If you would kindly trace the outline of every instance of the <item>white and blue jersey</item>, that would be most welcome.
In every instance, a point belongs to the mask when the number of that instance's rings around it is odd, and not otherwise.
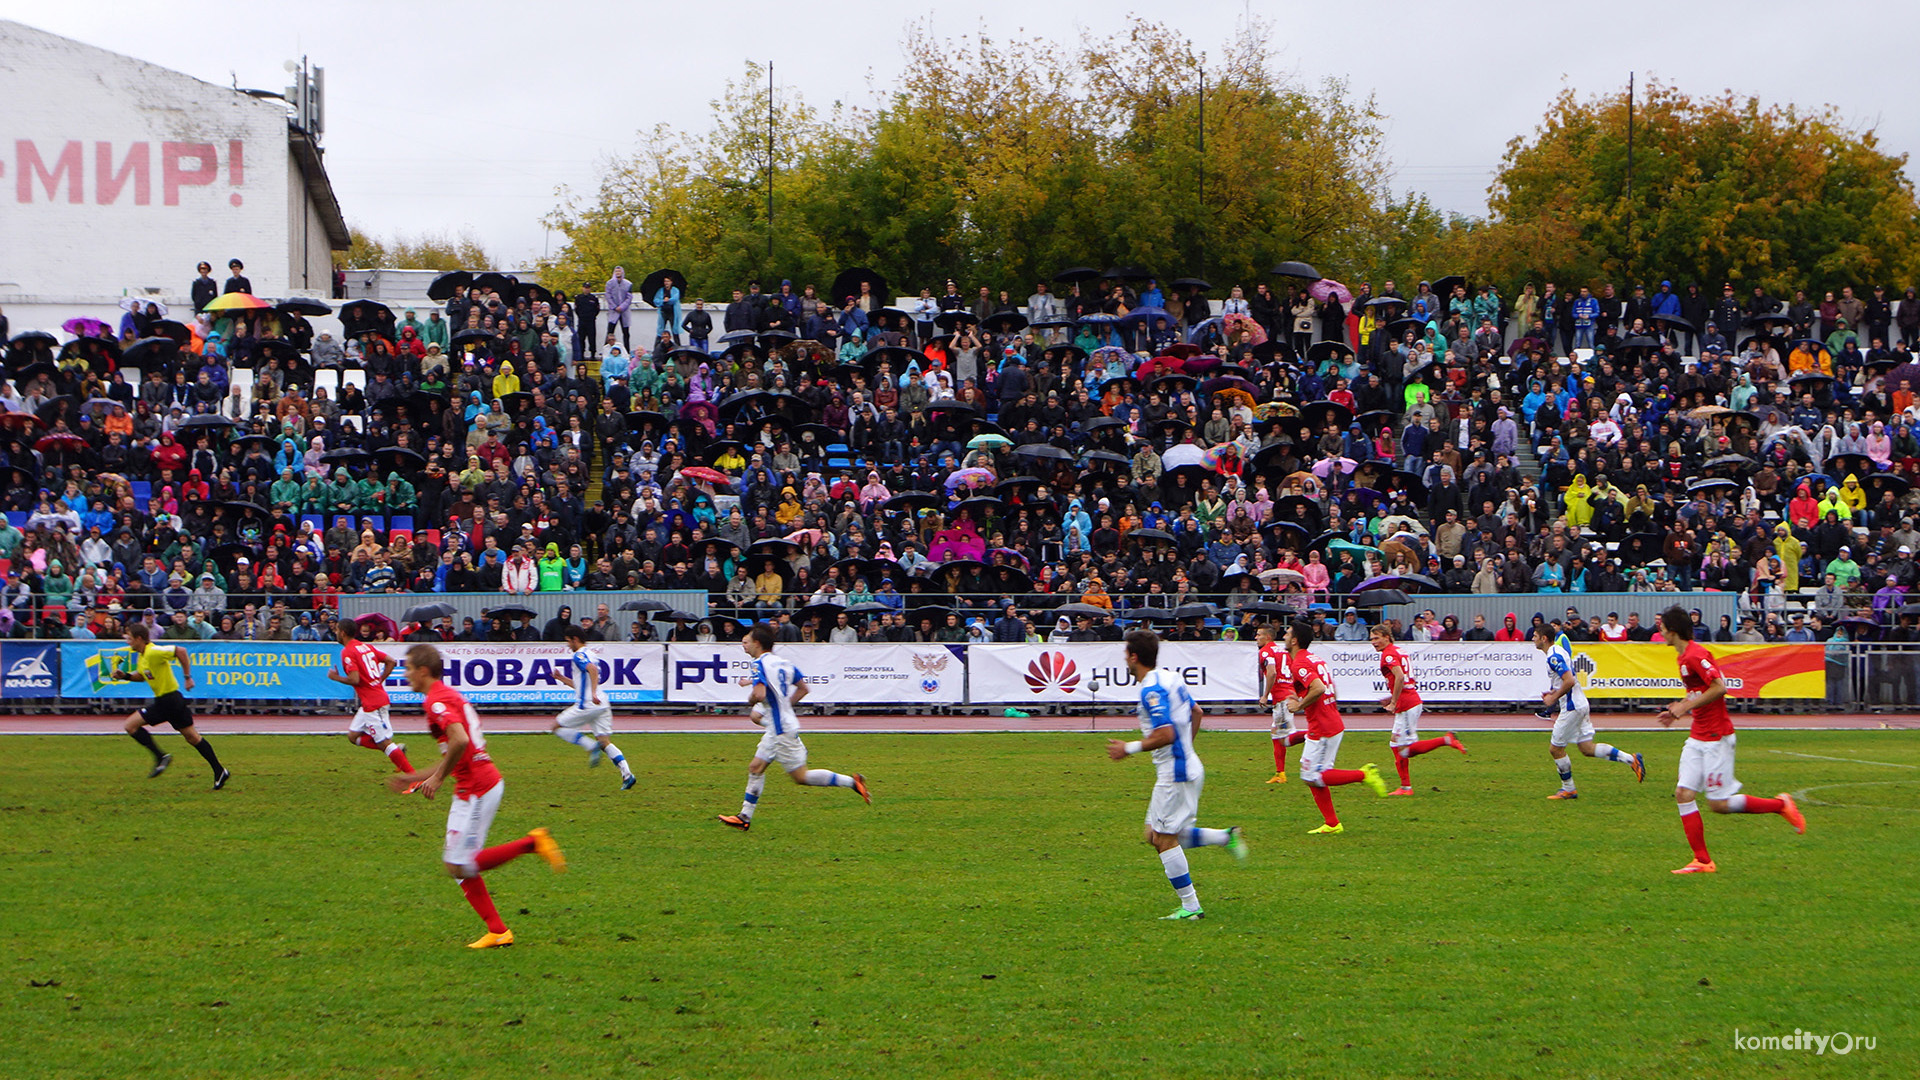
[[[753,661],[752,685],[766,687],[765,702],[768,730],[775,735],[798,735],[800,730],[797,713],[791,697],[804,680],[804,674],[791,662],[772,653],[764,653]]]
[[[1194,752],[1192,740],[1192,721],[1194,702],[1182,678],[1157,668],[1140,682],[1138,713],[1143,737],[1162,727],[1172,727],[1173,742],[1152,751],[1158,782],[1187,782],[1203,779],[1203,764]]]
[[[573,704],[579,708],[586,708],[593,704],[588,672],[597,669],[599,658],[596,652],[589,647],[583,647],[570,655],[571,675],[574,681],[575,700]]]
[[[1557,636],[1548,653],[1547,662],[1551,680],[1550,689],[1557,689],[1564,678],[1574,673],[1574,656],[1569,639],[1564,634]],[[1559,711],[1564,714],[1588,709],[1588,700],[1576,677],[1571,690],[1559,699]]]

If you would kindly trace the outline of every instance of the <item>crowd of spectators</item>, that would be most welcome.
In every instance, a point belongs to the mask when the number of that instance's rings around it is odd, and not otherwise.
[[[1084,270],[1018,294],[948,281],[896,302],[872,276],[817,286],[749,282],[712,304],[667,273],[554,290],[499,274],[461,275],[426,317],[359,300],[341,306],[342,336],[315,331],[317,300],[257,301],[238,259],[223,284],[202,263],[188,312],[131,299],[118,325],[73,319],[60,334],[8,330],[0,413],[7,522],[0,530],[0,633],[114,637],[127,618],[153,618],[167,635],[320,638],[341,593],[504,593],[692,589],[708,593],[713,617],[684,624],[585,612],[597,635],[617,640],[733,633],[734,622],[771,618],[794,640],[1088,640],[1145,618],[1177,637],[1232,636],[1250,619],[1315,609],[1348,626],[1379,614],[1355,593],[1528,593],[1549,620],[1567,596],[1574,636],[1636,629],[1578,604],[1579,593],[1733,592],[1740,612],[1708,637],[1811,641],[1864,632],[1920,641],[1906,596],[1920,586],[1915,399],[1920,302],[1882,287],[1775,298],[1760,288],[1527,284],[1515,298],[1452,277],[1406,289],[1305,279],[1247,289]],[[527,616],[395,631],[476,638],[544,635]],[[1421,612],[1397,630],[1429,640],[1498,632]]]

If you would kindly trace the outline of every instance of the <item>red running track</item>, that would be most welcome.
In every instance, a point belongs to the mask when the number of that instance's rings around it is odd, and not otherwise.
[[[801,720],[806,733],[900,733],[1117,732],[1138,730],[1138,721],[1128,714],[1039,716],[1023,719],[992,715],[807,715]],[[1920,714],[1828,714],[1778,715],[1736,713],[1735,725],[1744,729],[1855,730],[1920,729]],[[207,734],[340,734],[346,730],[347,714],[336,717],[268,715],[200,716],[197,728]],[[754,730],[750,722],[736,713],[665,715],[615,715],[615,732],[635,734],[676,733],[742,734]],[[49,715],[0,717],[0,735],[95,735],[123,733],[124,714],[114,715]],[[1429,731],[1516,731],[1546,734],[1551,726],[1524,713],[1426,715],[1422,727]],[[552,714],[486,714],[483,722],[488,733],[534,733],[548,730]],[[1265,713],[1209,714],[1204,718],[1207,729],[1230,731],[1266,731],[1270,723]],[[1660,731],[1650,712],[1594,714],[1597,728],[1610,731]],[[1378,712],[1344,716],[1347,727],[1360,731],[1389,731],[1392,717]],[[423,736],[426,728],[417,713],[395,707],[395,731]]]

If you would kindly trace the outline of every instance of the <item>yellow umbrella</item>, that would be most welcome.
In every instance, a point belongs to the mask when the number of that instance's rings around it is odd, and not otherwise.
[[[235,292],[221,295],[207,304],[203,310],[210,311],[229,311],[270,309],[274,305],[268,301],[247,293]]]

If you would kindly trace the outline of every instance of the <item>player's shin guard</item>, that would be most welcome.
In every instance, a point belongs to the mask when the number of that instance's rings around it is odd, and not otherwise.
[[[828,770],[815,769],[807,771],[804,781],[807,786],[853,787],[853,777],[848,774],[838,774]]]
[[[1180,840],[1183,847],[1189,848],[1211,846],[1225,846],[1231,841],[1231,835],[1228,830],[1193,827],[1181,834]]]
[[[765,774],[754,774],[749,776],[743,803],[739,816],[744,820],[751,821],[765,784]]]
[[[1448,740],[1444,736],[1415,741],[1403,748],[1403,754],[1408,757],[1425,754],[1448,744]]]
[[[490,894],[482,878],[477,876],[460,881],[460,886],[470,904],[483,921],[490,933],[505,933],[507,929],[491,899]]]
[[[1782,812],[1786,803],[1781,799],[1737,794],[1726,800],[1729,813],[1761,814],[1776,814]]]
[[[1324,823],[1328,826],[1336,826],[1340,824],[1334,809],[1330,791],[1323,785],[1316,784],[1309,787],[1315,803],[1323,816]]]
[[[412,768],[408,759],[400,744],[390,742],[386,750],[388,756],[399,772],[413,772]]]
[[[150,732],[143,727],[137,727],[129,733],[131,738],[144,747],[152,754],[157,763],[163,755]]]
[[[1696,859],[1706,863],[1712,861],[1704,841],[1704,827],[1697,803],[1693,801],[1678,804],[1678,810],[1686,836]]]
[[[1188,862],[1183,848],[1176,846],[1160,853],[1160,858],[1170,883],[1178,895],[1184,909],[1191,911],[1200,910],[1197,894],[1190,877]]]
[[[210,765],[213,775],[217,778],[222,772],[223,768],[208,739],[203,738],[194,746],[206,762]]]
[[[631,772],[624,755],[616,745],[608,741],[603,748],[609,758],[616,766],[623,777],[630,776]]]
[[[1632,763],[1633,755],[1609,744],[1603,743],[1595,743],[1592,757],[1598,759],[1626,763]]]
[[[1572,790],[1574,786],[1572,778],[1572,765],[1569,757],[1555,758],[1555,764],[1560,776],[1563,790]]]
[[[1275,763],[1276,774],[1284,774],[1286,770],[1286,749],[1289,744],[1285,735],[1273,735],[1272,740],[1272,745]]]
[[[598,746],[597,739],[589,732],[562,727],[554,729],[553,733],[557,738],[580,747],[590,752]]]
[[[1366,775],[1361,770],[1351,769],[1326,769],[1321,774],[1321,782],[1327,787],[1339,786],[1361,782]]]
[[[1410,787],[1410,771],[1408,757],[1408,748],[1404,747],[1397,749],[1393,756],[1401,787]]]
[[[476,864],[482,873],[523,855],[532,853],[535,848],[535,839],[531,836],[528,836],[481,850],[475,857]]]

